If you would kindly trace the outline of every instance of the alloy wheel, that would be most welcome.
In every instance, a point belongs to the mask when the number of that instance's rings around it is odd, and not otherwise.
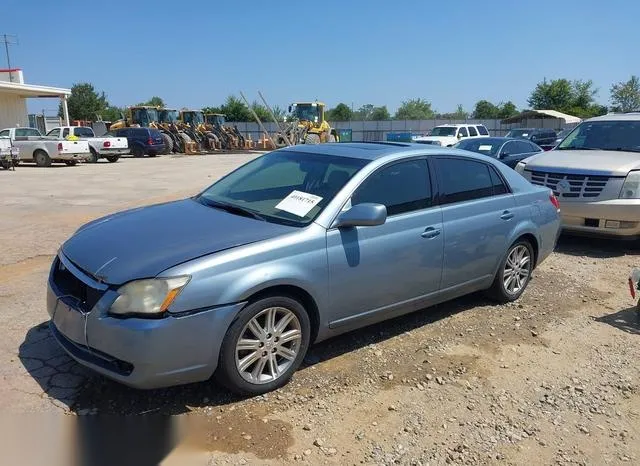
[[[271,382],[281,377],[290,367],[296,359],[300,350],[302,338],[302,328],[298,318],[294,312],[283,307],[270,307],[256,314],[245,326],[236,342],[235,353],[236,368],[243,379],[253,384],[263,384]]]
[[[503,276],[503,280],[504,290],[511,295],[516,295],[526,286],[531,274],[531,255],[529,250],[525,245],[519,244],[510,251],[505,264]]]

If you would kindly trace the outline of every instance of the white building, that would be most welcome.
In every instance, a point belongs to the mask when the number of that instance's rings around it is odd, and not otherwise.
[[[0,69],[0,128],[20,126],[28,126],[27,105],[26,98],[56,98],[61,100],[64,114],[65,126],[69,121],[67,99],[71,93],[71,89],[25,84],[22,70],[17,68],[15,69]]]

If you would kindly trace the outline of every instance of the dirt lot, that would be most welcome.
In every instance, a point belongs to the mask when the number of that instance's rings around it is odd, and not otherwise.
[[[117,163],[51,168],[20,167],[14,172],[0,172],[2,254],[0,258],[0,411],[6,413],[52,412],[62,414],[187,414],[197,428],[172,456],[181,465],[187,457],[197,464],[279,464],[285,461],[309,464],[574,464],[640,464],[640,325],[625,283],[631,267],[640,266],[639,245],[562,237],[557,252],[538,269],[528,291],[518,303],[497,307],[478,294],[352,333],[312,347],[304,365],[286,388],[266,396],[246,400],[234,399],[211,382],[145,393],[129,389],[90,373],[71,361],[55,343],[48,330],[44,299],[48,267],[61,242],[85,221],[123,208],[188,196],[254,154],[195,157],[161,157],[154,159],[124,159]]]

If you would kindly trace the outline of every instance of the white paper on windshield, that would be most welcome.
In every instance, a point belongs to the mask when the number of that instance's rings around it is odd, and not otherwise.
[[[277,209],[285,211],[300,217],[306,216],[314,206],[318,204],[323,198],[312,194],[300,191],[294,190],[274,207]]]
[[[527,133],[524,133],[523,132],[522,137],[526,137],[530,134]]]
[[[480,145],[478,149],[480,151],[490,151],[492,147],[491,145]]]

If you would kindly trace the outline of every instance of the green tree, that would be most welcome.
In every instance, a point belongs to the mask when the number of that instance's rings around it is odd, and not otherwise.
[[[364,121],[372,119],[371,116],[375,108],[373,104],[366,104],[361,106],[358,110],[353,113],[352,118],[354,120],[360,120]]]
[[[370,119],[374,121],[381,121],[390,120],[391,116],[386,106],[387,105],[383,106],[375,107],[372,112],[371,115]]]
[[[108,106],[106,96],[103,92],[99,94],[91,83],[77,83],[72,86],[71,93],[67,101],[70,120],[87,120],[92,121],[97,119],[97,116],[101,114]],[[62,104],[59,105],[59,116],[63,117],[63,111]]]
[[[496,118],[500,119],[504,119],[509,118],[518,114],[517,106],[511,101],[506,102],[502,103],[498,106],[498,112]]]
[[[236,122],[242,122],[255,121],[253,116],[244,102],[238,98],[230,94],[226,100],[224,105],[222,105],[220,109],[223,110],[219,113],[225,113],[227,121]]]
[[[104,121],[109,121],[113,122],[117,120],[121,119],[125,112],[125,109],[120,108],[116,106],[109,106],[101,112],[101,116]]]
[[[431,107],[431,103],[425,100],[419,98],[417,99],[412,99],[402,102],[395,115],[395,119],[402,120],[412,120],[431,119],[435,117],[435,113]]]
[[[349,106],[343,103],[339,103],[334,109],[329,110],[325,116],[326,119],[332,121],[348,121],[352,119],[352,111]]]
[[[163,99],[157,96],[153,96],[152,98],[145,102],[140,102],[142,103],[137,104],[137,106],[148,106],[161,107],[165,107],[165,103],[164,103]]]
[[[267,108],[263,105],[257,103],[259,102],[255,101],[251,104],[251,109],[256,113],[262,122],[271,122],[272,120]],[[254,119],[253,116],[252,119]]]
[[[481,100],[476,102],[473,113],[473,117],[477,119],[493,119],[497,118],[500,111],[498,107],[492,103],[486,100]]]
[[[276,118],[276,120],[280,122],[285,120],[286,113],[285,109],[276,105],[272,109],[272,111]]]
[[[537,85],[528,100],[529,104],[535,109],[545,109],[556,110],[565,113],[584,118],[606,113],[607,108],[594,102],[598,91],[591,80],[582,80],[570,81],[566,79],[558,79],[549,81],[545,80]]]
[[[223,113],[221,108],[216,106],[206,106],[208,107],[204,107],[201,109],[203,113],[207,114],[211,114],[215,113],[218,114]]]
[[[640,78],[634,75],[626,82],[620,82],[612,85],[610,91],[611,95],[610,100],[614,107],[615,111],[627,112],[640,110]]]
[[[461,104],[460,103],[457,107],[456,111],[451,113],[437,114],[436,117],[439,118],[453,120],[466,120],[469,116],[470,115],[466,112]]]

